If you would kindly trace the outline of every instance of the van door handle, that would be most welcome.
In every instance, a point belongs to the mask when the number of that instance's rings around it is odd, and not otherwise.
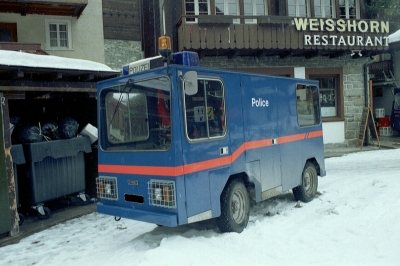
[[[228,147],[221,147],[220,150],[220,155],[225,155],[229,153]]]

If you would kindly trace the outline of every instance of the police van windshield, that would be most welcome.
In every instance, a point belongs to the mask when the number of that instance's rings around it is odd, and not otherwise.
[[[113,87],[102,91],[101,96],[103,105],[101,111],[102,121],[106,125],[100,128],[106,128],[106,134],[101,134],[107,139],[102,140],[102,148],[106,150],[119,150],[165,150],[169,148],[171,144],[170,96],[171,86],[169,79],[165,76],[135,82],[129,81],[125,84]]]

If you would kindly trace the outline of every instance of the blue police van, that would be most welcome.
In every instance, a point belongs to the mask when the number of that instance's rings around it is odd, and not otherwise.
[[[98,117],[99,139],[97,191],[99,199],[98,212],[117,217],[122,217],[171,227],[214,218],[222,232],[241,232],[247,225],[249,218],[250,202],[259,202],[292,190],[296,200],[310,202],[316,195],[319,176],[325,176],[324,150],[318,81],[246,73],[199,67],[197,53],[181,52],[173,55],[170,64],[104,81],[98,83]]]

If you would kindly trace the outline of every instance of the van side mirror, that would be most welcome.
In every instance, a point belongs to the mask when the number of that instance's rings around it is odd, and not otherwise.
[[[183,77],[184,86],[184,90],[186,95],[193,95],[197,93],[198,92],[197,73],[196,71],[187,71]]]

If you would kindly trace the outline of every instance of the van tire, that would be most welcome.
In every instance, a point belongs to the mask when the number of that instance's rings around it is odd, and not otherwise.
[[[302,175],[302,181],[301,185],[292,189],[293,191],[294,196],[297,201],[309,202],[313,200],[316,194],[318,186],[318,177],[316,169],[313,163],[309,162],[307,162],[303,170]]]
[[[247,190],[245,186],[241,181],[237,180],[233,180],[225,187],[221,195],[221,215],[216,219],[219,229],[223,232],[234,232],[241,233],[248,224],[250,208],[250,199]]]

